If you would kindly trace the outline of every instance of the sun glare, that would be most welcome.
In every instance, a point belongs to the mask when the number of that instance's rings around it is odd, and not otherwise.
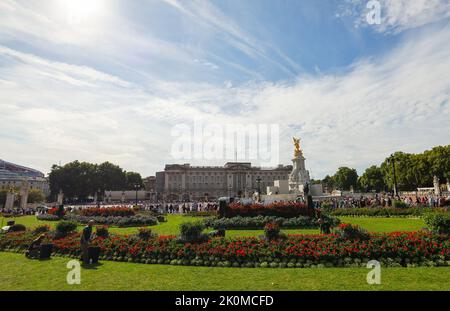
[[[100,14],[103,8],[103,0],[65,0],[65,4],[67,9],[68,19],[69,23],[73,24],[86,22],[96,18],[96,16]]]

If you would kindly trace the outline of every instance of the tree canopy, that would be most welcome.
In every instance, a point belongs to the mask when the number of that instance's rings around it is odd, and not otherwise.
[[[445,146],[438,146],[418,154],[413,154],[401,152],[395,152],[392,157],[388,157],[378,166],[372,166],[366,169],[362,176],[358,179],[356,170],[346,167],[342,167],[332,176],[326,176],[322,181],[323,185],[330,190],[335,189],[348,190],[351,186],[363,191],[380,191],[393,189],[394,182],[392,161],[394,162],[397,182],[397,188],[401,191],[414,190],[420,187],[429,187],[433,185],[433,178],[435,175],[440,179],[441,183],[445,183],[446,179],[450,177],[450,145]],[[355,176],[357,180],[355,184]]]
[[[100,164],[94,164],[86,162],[73,161],[62,166],[57,165],[53,165],[49,177],[51,195],[56,196],[61,189],[67,199],[73,199],[84,200],[98,192],[103,193],[107,190],[133,190],[136,182],[142,186],[142,179],[140,174],[135,172],[127,172],[118,166],[109,162],[105,162]]]

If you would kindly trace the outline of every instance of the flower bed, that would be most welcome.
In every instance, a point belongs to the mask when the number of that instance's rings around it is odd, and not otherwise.
[[[108,217],[100,216],[85,216],[73,214],[69,214],[63,217],[65,220],[74,221],[78,223],[85,224],[92,220],[97,224],[104,225],[109,225],[122,227],[137,226],[150,226],[155,225],[159,222],[155,216],[138,215],[130,216],[106,216]]]
[[[60,211],[61,210],[57,207],[54,207],[50,209],[47,212],[47,214],[52,215],[59,217],[59,213],[61,212],[63,217],[65,213],[65,211],[64,210]]]
[[[60,219],[57,215],[47,214],[39,214],[35,217],[39,220],[46,221],[59,221]]]
[[[101,247],[101,260],[107,260],[180,265],[243,267],[290,267],[330,267],[334,266],[345,267],[365,266],[368,260],[377,259],[384,266],[441,266],[450,265],[450,239],[444,235],[437,235],[426,232],[396,232],[387,234],[370,234],[367,240],[350,240],[342,239],[338,234],[320,235],[291,235],[284,239],[233,238],[233,239],[217,237],[201,243],[180,243],[174,236],[145,239],[140,239],[136,236],[111,235],[107,238],[95,238],[92,245]],[[7,234],[0,236],[0,250],[7,250],[19,252],[25,250],[36,236],[32,231],[27,231]],[[54,248],[54,254],[63,256],[78,257],[80,253],[80,233],[74,233],[64,238],[53,240]]]
[[[413,216],[418,217],[423,215],[428,212],[433,211],[448,212],[447,208],[428,208],[424,207],[404,208],[382,207],[369,207],[367,208],[348,208],[324,209],[329,215],[336,216],[359,216],[382,217],[406,217]]]
[[[231,217],[240,216],[245,217],[266,216],[286,217],[286,218],[302,216],[306,216],[313,217],[315,214],[314,210],[307,207],[306,204],[297,202],[277,202],[266,205],[256,203],[250,204],[233,203],[229,204],[228,210],[227,217]]]
[[[270,216],[245,217],[237,216],[230,218],[208,218],[204,219],[205,226],[217,229],[261,229],[268,223],[277,223],[280,227],[285,228],[310,229],[318,228],[317,220],[318,219],[306,216],[302,216],[290,218]],[[338,218],[324,216],[323,214],[322,218],[326,218],[331,224],[331,227],[337,226],[340,222]]]
[[[95,216],[107,217],[112,216],[118,216],[122,217],[133,216],[135,215],[135,211],[133,209],[126,207],[118,207],[100,208],[95,207],[91,208],[82,209],[79,214],[82,216],[90,216],[88,217]]]

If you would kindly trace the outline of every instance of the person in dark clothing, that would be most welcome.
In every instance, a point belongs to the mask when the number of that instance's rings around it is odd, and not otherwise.
[[[29,258],[35,258],[39,257],[40,249],[41,244],[44,238],[45,238],[45,234],[42,234],[32,242],[29,247],[25,254],[26,257]]]
[[[84,264],[88,264],[90,263],[88,251],[89,245],[91,240],[92,232],[92,227],[95,221],[91,220],[90,220],[87,226],[83,229],[81,237],[80,246],[81,244],[81,251],[82,255],[81,258]]]

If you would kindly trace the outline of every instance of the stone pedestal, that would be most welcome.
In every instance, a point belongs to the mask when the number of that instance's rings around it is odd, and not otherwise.
[[[27,181],[25,179],[22,183],[20,191],[20,208],[24,209],[28,208],[27,207],[29,192],[29,186]]]
[[[305,167],[305,159],[301,153],[292,159],[293,165],[293,169],[289,176],[289,192],[303,194],[303,189],[306,184],[310,182],[309,171]]]
[[[63,203],[63,199],[64,195],[61,189],[60,192],[58,194],[57,201],[58,205],[62,205]]]
[[[440,191],[439,178],[436,176],[434,176],[433,180],[434,194],[438,196],[440,196],[441,192]]]
[[[25,209],[27,208],[29,192],[28,189],[23,189],[25,190],[21,190],[20,197],[20,208]]]
[[[6,196],[5,209],[12,209],[14,205],[15,195],[12,191],[9,191]]]

